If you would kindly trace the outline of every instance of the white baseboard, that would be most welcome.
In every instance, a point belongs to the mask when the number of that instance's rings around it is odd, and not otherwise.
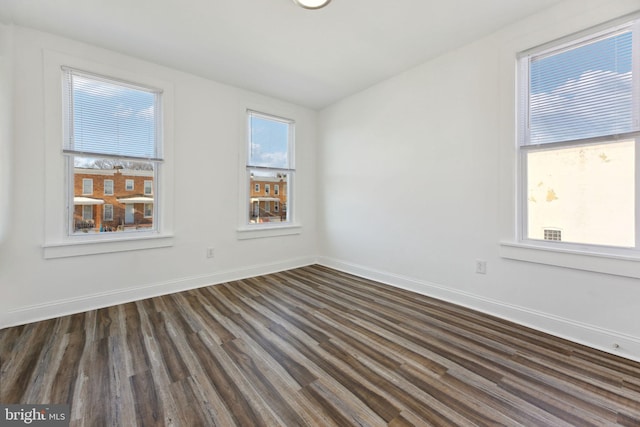
[[[317,261],[315,257],[302,257],[281,262],[256,265],[204,275],[193,276],[131,288],[112,291],[59,300],[12,309],[1,315],[0,320],[0,329],[2,328],[24,324],[116,305],[153,297],[227,282],[252,277],[288,270],[313,264]]]
[[[377,270],[327,257],[319,257],[318,263],[327,267],[372,280],[466,307],[491,315],[599,350],[629,359],[640,362],[640,338],[628,335],[554,315],[456,290],[433,283],[419,280],[404,276]]]

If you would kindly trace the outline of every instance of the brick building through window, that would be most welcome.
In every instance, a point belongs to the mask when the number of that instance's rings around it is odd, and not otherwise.
[[[252,175],[250,185],[250,211],[249,213],[250,223],[279,222],[287,221],[287,174],[282,174],[278,173],[273,176],[262,176]]]
[[[75,167],[74,172],[74,203],[73,232],[101,232],[124,231],[130,229],[150,229],[153,225],[154,198],[153,191],[153,182],[154,172],[150,170],[110,169],[96,169]]]

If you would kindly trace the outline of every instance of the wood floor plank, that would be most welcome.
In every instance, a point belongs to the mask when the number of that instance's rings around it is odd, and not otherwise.
[[[312,266],[211,286],[0,330],[0,402],[5,403],[70,403],[72,427],[81,426],[373,426],[640,426],[640,364],[462,307],[321,266]]]
[[[31,379],[38,367],[38,363],[41,353],[45,351],[44,346],[49,336],[54,321],[50,320],[27,325],[20,338],[16,341],[14,349],[11,354],[3,363],[0,372],[2,376],[0,395],[0,402],[22,401],[29,388]]]
[[[50,400],[46,403],[59,404],[67,403],[73,400],[74,393],[77,382],[78,372],[80,362],[85,346],[85,334],[84,330],[78,330],[68,334],[65,343],[64,353],[57,370],[48,374],[54,377],[50,387]]]
[[[67,317],[57,319],[52,325],[49,335],[39,356],[39,362],[31,378],[28,386],[23,397],[26,401],[33,402],[50,401],[49,394],[53,377],[47,373],[58,370],[68,338],[65,333],[69,320]]]
[[[235,364],[233,371],[229,366],[233,361],[225,351],[201,333],[187,335],[187,342],[195,355],[200,366],[192,370],[196,372],[202,368],[205,375],[195,374],[196,382],[203,390],[206,386],[205,380],[209,381],[213,387],[205,402],[213,407],[216,415],[213,419],[219,421],[220,426],[226,418],[231,418],[226,420],[230,425],[248,425],[263,426],[267,425],[259,414],[259,408],[263,406],[263,399],[250,399],[252,389],[241,379],[242,372]]]

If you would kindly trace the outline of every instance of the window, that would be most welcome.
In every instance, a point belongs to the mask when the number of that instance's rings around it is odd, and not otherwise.
[[[519,59],[521,81],[520,85],[519,140],[521,195],[519,217],[521,240],[542,243],[552,246],[577,247],[599,253],[601,246],[621,250],[638,250],[640,186],[637,179],[640,161],[638,142],[640,135],[640,63],[634,59],[640,55],[640,48],[636,41],[640,35],[640,21],[633,21],[577,39],[561,42],[525,53]]]
[[[278,184],[275,184],[274,187],[274,195],[278,196],[280,193],[280,189]]]
[[[92,195],[93,193],[93,179],[89,179],[85,178],[83,179],[82,180],[82,195]]]
[[[274,201],[274,212],[279,212],[279,203],[278,201]]]
[[[145,196],[149,196],[161,163],[160,103],[161,91],[68,68],[63,68],[64,116],[65,120],[63,153],[67,157],[70,184],[81,178],[82,174],[103,175],[114,170],[128,172],[135,176],[143,175],[155,178],[144,183]],[[68,204],[84,204],[82,220],[94,219],[94,232],[102,229],[101,221],[113,220],[114,205],[104,205],[102,218],[88,218],[89,212],[95,205],[104,204],[102,200],[81,198],[73,191],[75,187],[72,183],[69,188]],[[121,227],[122,232],[147,231],[157,231],[157,222],[153,215],[153,203],[145,200],[152,208],[147,210],[145,204],[145,223]],[[82,194],[87,195],[93,192],[93,180],[82,178]],[[69,234],[74,235],[80,228],[76,223],[76,215],[69,215]],[[114,195],[113,180],[104,180],[104,195]],[[136,202],[129,199],[118,198],[118,209],[126,212],[125,205]],[[125,179],[125,190],[130,191],[134,190],[134,179]]]
[[[561,230],[551,229],[545,229],[544,232],[544,240],[561,241]]]
[[[247,173],[250,188],[254,188],[257,194],[260,185],[255,181],[269,182],[264,184],[264,196],[252,194],[247,202],[248,224],[269,224],[286,222],[291,222],[291,209],[286,210],[286,215],[271,211],[271,202],[288,203],[291,196],[289,190],[295,173],[293,158],[294,136],[294,121],[292,120],[248,110],[248,140]],[[271,183],[279,183],[274,187],[278,195],[282,189],[282,194],[276,199],[271,194]]]
[[[82,220],[85,221],[91,221],[93,218],[93,205],[83,205],[82,208]]]
[[[103,220],[106,221],[113,221],[113,205],[111,204],[105,204],[103,207]]]
[[[104,182],[104,195],[113,195],[114,193],[114,181],[109,179],[105,179]]]
[[[153,215],[153,204],[149,203],[145,203],[144,206],[144,217],[147,218],[151,218]]]
[[[260,184],[258,183],[256,183],[254,187],[254,191],[257,193],[261,192],[260,191]]]

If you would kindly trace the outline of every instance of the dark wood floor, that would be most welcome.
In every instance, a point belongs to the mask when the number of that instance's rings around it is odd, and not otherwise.
[[[411,425],[640,426],[640,363],[622,359],[453,305],[318,266],[308,267],[0,330],[1,384],[0,403],[70,403],[72,425],[101,426],[162,425],[200,426],[286,426]]]

